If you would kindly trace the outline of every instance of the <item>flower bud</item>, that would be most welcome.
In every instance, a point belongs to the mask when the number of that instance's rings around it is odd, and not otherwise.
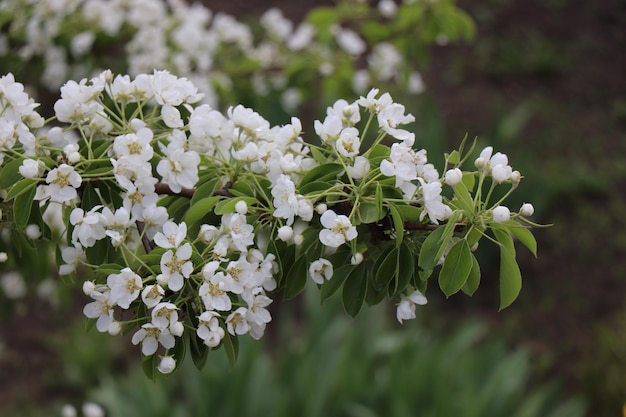
[[[181,337],[184,331],[184,326],[182,322],[178,321],[179,322],[176,322],[170,326],[170,331],[174,336]]]
[[[236,203],[235,208],[236,212],[242,215],[243,215],[247,214],[248,210],[248,207],[246,202],[242,200],[241,200]]]
[[[493,209],[492,216],[493,214],[493,220],[498,223],[502,223],[508,221],[510,218],[510,210],[505,206],[498,206]]]
[[[453,187],[457,184],[462,181],[463,174],[461,170],[459,168],[455,168],[447,171],[445,175],[445,180],[446,184]]]
[[[486,164],[486,160],[484,158],[480,157],[475,160],[475,164],[476,168],[480,169],[484,168]]]
[[[168,374],[172,372],[175,368],[176,367],[176,363],[175,359],[171,356],[163,356],[161,359],[160,363],[157,368],[162,374]]]
[[[303,242],[303,238],[302,234],[298,234],[293,237],[294,243],[296,245],[301,245]]]
[[[114,320],[113,322],[112,320],[108,327],[108,332],[111,336],[115,336],[119,334],[121,331],[121,326],[120,322]]]
[[[353,256],[351,258],[351,263],[352,265],[356,265],[360,264],[363,260],[364,258],[363,254],[359,252],[360,253],[357,253]]]
[[[0,252],[0,263],[3,263],[7,261],[8,260],[8,256],[6,252]]]
[[[534,208],[532,204],[530,203],[524,203],[521,207],[519,213],[521,215],[527,217],[532,216],[534,213]]]
[[[42,234],[39,225],[35,224],[30,224],[26,227],[25,232],[26,234],[29,239],[36,240],[40,238]]]
[[[510,177],[511,181],[514,186],[517,186],[521,180],[521,176],[520,172],[516,170],[512,172]]]
[[[287,241],[293,237],[293,228],[290,226],[283,226],[278,229],[277,234],[278,238],[283,241]]]
[[[84,294],[88,296],[91,296],[95,290],[96,288],[94,282],[90,281],[85,281],[83,284],[82,289]]]
[[[33,178],[41,176],[43,172],[43,164],[38,160],[28,159],[24,159],[21,166],[18,168],[21,175],[25,178]]]
[[[322,203],[319,203],[315,208],[316,212],[321,215],[322,214],[328,209],[326,204]]]

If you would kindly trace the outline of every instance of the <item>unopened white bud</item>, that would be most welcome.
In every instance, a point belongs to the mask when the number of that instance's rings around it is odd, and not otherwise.
[[[278,238],[283,241],[287,241],[293,237],[293,228],[290,226],[285,225],[287,226],[283,226],[278,229],[277,234]]]
[[[91,281],[85,281],[83,284],[82,289],[84,294],[88,296],[91,296],[95,290],[96,288],[95,283]]]
[[[514,186],[517,186],[521,180],[521,176],[520,172],[516,170],[512,172],[510,177],[511,181]]]
[[[42,234],[39,225],[35,224],[31,224],[26,227],[25,232],[28,238],[34,240],[35,240],[40,238]]]
[[[328,210],[327,205],[324,203],[319,203],[315,208],[316,212],[321,215],[322,214]]]
[[[351,263],[352,265],[356,265],[360,264],[363,260],[364,258],[363,254],[359,252],[360,253],[357,253],[353,256],[351,258]]]
[[[498,206],[493,209],[492,216],[493,214],[493,220],[498,223],[502,223],[508,221],[510,218],[510,210],[505,206]]]
[[[173,372],[176,367],[176,363],[175,359],[171,356],[163,356],[161,359],[160,363],[157,368],[162,374],[168,374],[172,372]]]
[[[113,320],[109,325],[107,330],[110,335],[113,336],[114,336],[118,335],[121,331],[121,323],[117,321]]]
[[[43,172],[43,164],[38,160],[29,159],[25,159],[22,163],[22,165],[18,168],[21,175],[25,178],[33,178],[41,176]]]
[[[462,181],[463,175],[462,171],[458,168],[455,168],[448,170],[445,175],[445,180],[446,184],[450,186],[454,186],[460,182]]]
[[[135,118],[130,121],[130,125],[131,129],[135,132],[137,132],[141,129],[145,127],[146,127],[146,123],[143,120]]]
[[[80,156],[79,152],[72,152],[67,155],[67,159],[70,164],[74,164],[80,161],[81,156]]]
[[[242,215],[243,215],[247,214],[248,210],[248,207],[246,202],[242,200],[241,200],[236,203],[235,208],[236,212]]]
[[[7,261],[8,260],[8,256],[6,252],[0,252],[0,263],[3,263]]]
[[[534,213],[534,206],[530,203],[524,203],[521,207],[519,213],[521,215],[527,217],[532,216]]]
[[[480,157],[476,159],[474,165],[475,163],[476,168],[480,169],[484,168],[486,164],[486,160],[484,158]]]
[[[174,336],[181,337],[184,331],[184,326],[182,322],[178,321],[179,322],[176,322],[170,326],[170,331]]]
[[[303,238],[302,234],[298,234],[294,236],[293,239],[295,245],[301,245],[303,242]]]

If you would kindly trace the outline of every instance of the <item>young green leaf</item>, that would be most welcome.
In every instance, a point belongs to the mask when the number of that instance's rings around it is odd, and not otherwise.
[[[466,282],[472,269],[473,264],[471,251],[466,239],[461,239],[452,246],[446,257],[441,271],[439,277],[439,286],[447,297],[459,291]]]
[[[535,238],[531,231],[515,222],[510,228],[511,233],[537,258],[537,243]]]
[[[501,310],[509,306],[517,297],[521,289],[521,273],[514,254],[512,253],[503,245],[500,248],[501,257],[500,262],[500,310]]]
[[[386,289],[393,278],[395,274],[397,263],[398,249],[395,247],[390,247],[379,256],[374,265],[373,272],[373,278],[372,282],[374,287],[378,290]]]
[[[368,270],[366,262],[363,262],[354,268],[348,276],[343,287],[342,298],[344,307],[346,311],[350,316],[354,317],[358,314],[365,299],[365,296],[367,292],[367,272]]]
[[[396,296],[401,293],[412,280],[414,273],[415,263],[413,254],[408,246],[404,242],[398,249],[396,270],[394,290],[391,296]]]
[[[227,330],[222,340],[222,344],[226,353],[229,363],[230,367],[233,368],[236,363],[238,355],[239,345],[238,336],[232,336]]]
[[[398,248],[402,244],[404,236],[404,222],[402,217],[400,213],[394,204],[389,204],[389,207],[393,222],[395,234],[396,234],[396,245]]]
[[[30,217],[36,191],[36,187],[31,187],[26,191],[18,195],[15,199],[13,207],[14,211],[14,220],[16,224],[19,228],[24,228],[28,223]]]
[[[16,184],[19,180],[23,178],[19,171],[19,167],[23,164],[24,159],[20,157],[5,164],[0,171],[0,189],[6,189]]]
[[[188,210],[183,218],[183,220],[189,228],[191,226],[203,218],[208,212],[212,211],[213,207],[219,202],[222,197],[218,196],[212,196],[192,202],[191,206]]]
[[[308,273],[308,264],[306,255],[301,255],[290,268],[285,278],[285,288],[283,298],[286,300],[291,299],[298,295],[304,288],[306,284]]]
[[[468,295],[472,296],[477,289],[478,289],[480,282],[481,277],[481,273],[480,266],[477,260],[472,253],[472,267],[466,282],[463,286],[462,291]]]

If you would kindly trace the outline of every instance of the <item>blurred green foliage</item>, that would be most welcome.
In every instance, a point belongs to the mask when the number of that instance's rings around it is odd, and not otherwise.
[[[401,331],[385,322],[385,306],[367,309],[358,320],[353,321],[337,308],[336,298],[326,302],[336,304],[320,310],[314,291],[308,291],[305,310],[299,312],[295,304],[287,304],[288,311],[281,311],[281,326],[271,344],[279,351],[245,339],[242,344],[238,364],[231,370],[223,353],[215,352],[202,372],[197,371],[188,359],[174,375],[149,381],[137,368],[126,377],[106,376],[88,398],[105,406],[110,417],[158,416],[179,417],[211,415],[216,416],[348,416],[359,417],[392,416],[570,417],[583,416],[585,407],[581,400],[565,400],[556,385],[535,385],[531,377],[532,357],[526,349],[508,347],[501,338],[490,334],[487,326],[476,321],[465,322],[449,332],[426,330],[427,326],[413,323]]]

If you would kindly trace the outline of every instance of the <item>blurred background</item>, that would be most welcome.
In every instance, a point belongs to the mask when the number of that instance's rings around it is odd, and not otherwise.
[[[81,295],[64,292],[56,307],[39,302],[36,293],[19,300],[0,324],[0,416],[60,415],[61,405],[96,401],[112,416],[296,415],[311,416],[616,416],[626,412],[626,223],[626,2],[619,0],[596,2],[557,0],[464,0],[457,3],[473,20],[477,31],[471,42],[447,42],[443,39],[428,49],[428,58],[422,74],[427,90],[415,99],[416,131],[433,155],[456,147],[466,134],[509,155],[512,166],[526,176],[517,194],[535,205],[535,221],[554,225],[537,231],[539,258],[519,251],[524,285],[519,299],[508,309],[497,312],[497,254],[482,250],[483,286],[471,299],[461,294],[445,299],[435,287],[428,292],[429,304],[419,310],[418,319],[400,326],[394,322],[394,305],[368,309],[352,321],[332,299],[321,309],[315,289],[277,308],[264,341],[243,343],[238,364],[231,370],[222,351],[214,353],[201,373],[188,362],[172,376],[149,382],[138,366],[139,352],[125,339],[85,331]],[[333,2],[234,0],[228,2],[204,1],[209,8],[250,19],[271,7],[280,7],[287,17],[299,21],[311,7]]]

